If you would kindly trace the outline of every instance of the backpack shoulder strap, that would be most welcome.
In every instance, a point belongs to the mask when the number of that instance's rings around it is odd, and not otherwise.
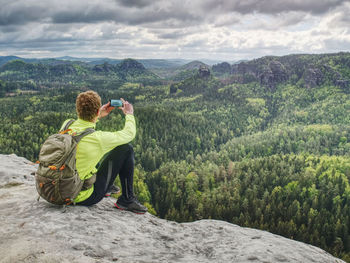
[[[84,137],[87,135],[88,135],[96,131],[92,128],[87,128],[87,129],[77,135],[73,136],[73,137],[77,143]]]
[[[63,131],[67,130],[72,123],[76,121],[73,119],[72,119],[68,121],[61,131]]]

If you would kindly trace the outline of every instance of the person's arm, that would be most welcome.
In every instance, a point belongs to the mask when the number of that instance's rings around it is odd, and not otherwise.
[[[136,134],[136,126],[135,119],[133,115],[133,106],[127,101],[121,99],[123,103],[123,107],[119,107],[125,115],[125,124],[123,129],[119,131],[113,132],[109,132],[99,131],[96,135],[100,136],[101,146],[104,153],[105,153],[111,150],[117,146],[131,142],[135,138]],[[105,117],[112,111],[108,109],[115,107],[110,107],[110,103],[108,103],[101,107],[99,117]]]

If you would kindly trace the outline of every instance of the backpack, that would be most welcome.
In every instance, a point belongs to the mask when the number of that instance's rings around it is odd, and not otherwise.
[[[40,151],[38,160],[39,166],[35,176],[36,186],[39,196],[51,203],[59,205],[68,205],[72,203],[81,190],[85,190],[90,188],[96,180],[96,174],[85,180],[81,180],[76,169],[76,152],[79,141],[85,136],[94,132],[96,130],[89,128],[79,134],[75,133],[71,135],[66,132],[71,131],[68,127],[75,121],[71,119],[58,134],[51,135],[43,144]]]

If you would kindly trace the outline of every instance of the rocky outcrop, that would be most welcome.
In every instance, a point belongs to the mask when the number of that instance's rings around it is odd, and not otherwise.
[[[170,85],[170,94],[172,94],[176,93],[178,89],[177,84],[174,84],[174,83]]]
[[[268,64],[268,66],[272,72],[273,76],[273,80],[275,83],[279,83],[284,82],[288,80],[288,74],[285,67],[281,62],[274,60]]]
[[[350,80],[343,79],[340,79],[336,80],[335,84],[343,89],[349,92],[350,88]]]
[[[330,75],[333,80],[333,84],[336,86],[340,87],[344,90],[348,92],[349,92],[350,86],[350,79],[345,79],[341,73],[335,70],[331,67],[328,65],[324,64],[323,66],[325,73],[326,71],[328,75]],[[349,68],[348,64],[350,64],[350,58],[349,61],[344,61],[344,64]]]
[[[171,78],[174,81],[179,82],[187,79],[197,75],[200,68],[205,68],[209,69],[209,66],[199,61],[193,61],[191,62],[186,64],[182,66],[173,72]]]
[[[243,83],[247,83],[257,81],[263,86],[269,87],[271,89],[275,89],[276,85],[287,81],[289,77],[286,69],[284,65],[280,62],[276,60],[262,62],[257,60],[255,60],[248,62],[243,62],[239,64],[233,65],[233,75],[237,75],[235,79],[239,82]]]
[[[304,78],[305,87],[308,88],[313,88],[323,83],[323,75],[322,71],[318,68],[310,67],[305,70],[303,78]]]
[[[253,59],[253,62],[243,62],[239,64],[236,64],[232,66],[232,73],[234,74],[238,74],[242,75],[249,74],[256,76],[258,71],[257,64],[253,63],[254,61]]]
[[[186,70],[198,70],[201,66],[208,67],[208,65],[200,61],[194,61],[190,62],[182,66],[181,66],[179,70],[181,71]]]
[[[1,211],[0,230],[1,235],[0,244],[1,262],[82,262],[86,263],[93,262],[235,262],[321,262],[333,263],[342,261],[333,257],[324,251],[316,247],[288,239],[263,231],[241,227],[225,222],[213,220],[203,220],[190,223],[178,223],[157,218],[149,214],[140,215],[118,210],[114,207],[112,198],[106,198],[96,205],[91,207],[72,206],[65,209],[59,206],[52,205],[42,200],[36,201],[37,194],[35,189],[34,180],[35,165],[23,158],[12,155],[0,155],[0,207]]]
[[[210,71],[208,67],[204,66],[200,66],[198,70],[198,73],[201,78],[206,78],[210,76]]]
[[[275,90],[276,85],[289,83],[295,85],[301,85],[307,88],[315,88],[322,85],[334,85],[349,91],[350,79],[349,73],[346,69],[350,66],[350,53],[338,53],[336,54],[304,55],[291,55],[280,57],[270,56],[257,59],[251,61],[247,61],[232,65],[231,75],[229,77],[225,76],[225,83],[244,83],[257,82],[262,86],[268,87],[271,90]]]

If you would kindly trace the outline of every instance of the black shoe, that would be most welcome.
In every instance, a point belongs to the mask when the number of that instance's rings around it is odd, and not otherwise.
[[[107,194],[106,192],[105,197],[109,197],[113,194],[119,194],[120,192],[120,188],[117,186],[113,185],[107,190]]]
[[[139,214],[143,214],[147,212],[148,211],[147,207],[146,207],[139,203],[139,201],[135,198],[129,203],[124,202],[122,199],[123,198],[119,198],[115,205],[118,209],[129,211]]]

